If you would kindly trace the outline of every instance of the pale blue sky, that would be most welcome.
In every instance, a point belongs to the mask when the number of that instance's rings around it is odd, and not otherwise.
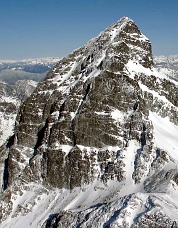
[[[0,59],[17,59],[43,57],[62,57],[68,54],[75,49],[81,46],[98,34],[111,24],[118,21],[122,16],[127,16],[133,19],[143,34],[147,36],[151,41],[154,55],[162,55],[178,54],[178,0],[103,0],[0,0],[0,25],[1,29],[0,38]]]

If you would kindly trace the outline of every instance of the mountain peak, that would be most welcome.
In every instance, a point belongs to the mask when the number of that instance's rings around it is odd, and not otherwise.
[[[153,67],[153,63],[151,43],[140,31],[137,26],[132,20],[127,17],[122,17],[117,23],[113,24],[107,28],[96,37],[92,39],[82,47],[76,50],[60,61],[56,66],[55,70],[55,74],[48,74],[47,78],[54,77],[57,73],[61,73],[65,61],[66,66],[70,59],[77,62],[76,64],[80,67],[79,65],[85,65],[86,59],[91,57],[93,61],[92,62],[92,68],[96,68],[102,64],[102,69],[105,70],[116,72],[124,69],[124,65],[131,59],[136,62],[140,64],[144,67],[149,68]]]
[[[177,218],[175,214],[170,212],[178,208],[177,199],[177,154],[178,117],[177,102],[178,92],[177,85],[158,73],[152,66],[151,43],[139,30],[133,21],[127,18],[122,18],[119,22],[110,26],[86,44],[58,62],[54,68],[48,73],[46,79],[40,83],[32,94],[21,106],[16,121],[15,133],[8,145],[1,146],[1,178],[3,189],[2,206],[3,204],[2,221],[9,216],[13,217],[3,223],[3,228],[14,224],[18,227],[22,227],[26,218],[33,227],[67,226],[74,227],[106,227],[110,226],[125,227],[143,227],[154,221],[159,222],[162,228],[168,219],[172,224]]]
[[[124,16],[118,20],[116,24],[119,26],[123,25],[126,26],[126,24],[130,23],[135,24],[135,22],[130,18],[126,16]]]
[[[149,68],[153,66],[153,62],[152,53],[151,43],[148,38],[147,38],[142,34],[133,20],[127,17],[122,17],[117,23],[113,24],[107,28],[107,29],[102,32],[95,38],[90,41],[86,44],[85,49],[89,49],[92,50],[92,46],[96,53],[96,50],[100,51],[100,49],[104,52],[105,50],[106,54],[106,61],[108,61],[107,57],[116,56],[122,56],[126,61],[129,59],[135,60],[145,67]],[[109,53],[109,56],[107,56],[107,53]]]

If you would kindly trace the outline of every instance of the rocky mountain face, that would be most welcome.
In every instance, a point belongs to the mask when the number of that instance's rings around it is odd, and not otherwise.
[[[165,223],[167,227],[178,224],[178,203],[175,199],[178,195],[178,182],[177,157],[178,145],[177,141],[178,129],[178,83],[161,74],[154,68],[150,41],[141,33],[136,25],[131,19],[124,17],[94,38],[85,45],[59,61],[56,65],[47,75],[44,81],[40,82],[34,92],[21,106],[17,116],[15,130],[7,145],[3,145],[0,150],[1,156],[1,217],[2,227],[21,227],[25,224],[29,227],[146,227],[164,227]]]
[[[172,55],[168,56],[154,56],[154,60],[155,66],[158,70],[159,72],[164,73],[170,77],[171,78],[177,81],[178,81],[178,55]]]
[[[37,84],[36,82],[32,81],[21,80],[14,83],[16,84],[10,85],[3,82],[0,82],[0,146],[5,143],[6,140],[11,136],[12,136],[15,123],[15,119],[17,115],[20,104],[27,99],[27,98],[34,90]]]
[[[13,133],[15,123],[15,119],[17,115],[20,104],[28,98],[31,94],[37,85],[37,82],[42,81],[45,77],[46,73],[59,61],[59,58],[41,58],[37,59],[17,60],[0,60],[0,108],[1,106],[0,113],[0,145],[2,145]]]

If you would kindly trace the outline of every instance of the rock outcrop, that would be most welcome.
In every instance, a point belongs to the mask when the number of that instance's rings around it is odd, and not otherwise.
[[[12,136],[15,123],[15,119],[17,115],[20,104],[27,99],[28,96],[33,92],[35,88],[37,83],[33,81],[20,80],[15,83],[16,84],[10,85],[3,82],[0,82],[0,146],[4,144],[9,137]]]
[[[55,200],[60,202],[58,207],[56,203],[48,207],[51,215],[49,219],[45,217],[37,222],[39,226],[48,227],[52,227],[52,224],[74,227],[108,227],[115,224],[121,227],[137,227],[145,222],[145,218],[154,214],[159,207],[164,218],[165,213],[171,222],[177,221],[165,212],[158,195],[164,191],[165,195],[172,180],[175,183],[177,172],[175,155],[171,154],[177,150],[177,145],[168,151],[155,140],[156,134],[156,121],[167,117],[170,125],[177,133],[178,117],[177,101],[178,95],[177,84],[156,72],[153,66],[151,43],[140,31],[131,19],[124,17],[82,47],[61,60],[47,75],[45,80],[39,84],[31,96],[21,106],[17,117],[14,135],[9,146],[1,147],[1,153],[6,155],[2,160],[4,164],[1,177],[3,183],[2,206],[8,204],[9,211],[13,209],[9,194],[14,194],[17,200],[19,194],[23,195],[28,191],[32,191],[38,184],[38,194],[45,194],[61,189],[61,193],[56,194]],[[16,210],[16,217],[30,212],[22,204],[23,209]],[[82,196],[91,192],[95,195],[84,203],[83,199],[87,198]],[[70,205],[70,201],[76,197],[76,203]],[[63,196],[62,189],[65,189],[67,196]],[[34,205],[41,204],[33,199]],[[81,200],[76,196],[81,194]],[[8,213],[3,210],[3,216]],[[156,192],[157,195],[149,195]],[[32,205],[30,211],[34,210]],[[142,206],[137,207],[141,202]],[[111,207],[114,212],[110,212]],[[39,196],[41,201],[43,197]]]

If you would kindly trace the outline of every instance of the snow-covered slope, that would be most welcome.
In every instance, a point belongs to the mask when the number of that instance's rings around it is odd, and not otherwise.
[[[150,42],[139,30],[131,19],[125,17],[108,28],[86,44],[58,62],[54,68],[48,73],[46,79],[40,83],[32,94],[20,108],[13,137],[7,146],[2,146],[0,151],[2,192],[1,197],[1,227],[123,227],[172,227],[178,223],[178,173],[177,160],[178,144],[177,140],[178,130],[178,83],[153,67],[153,63]]]

